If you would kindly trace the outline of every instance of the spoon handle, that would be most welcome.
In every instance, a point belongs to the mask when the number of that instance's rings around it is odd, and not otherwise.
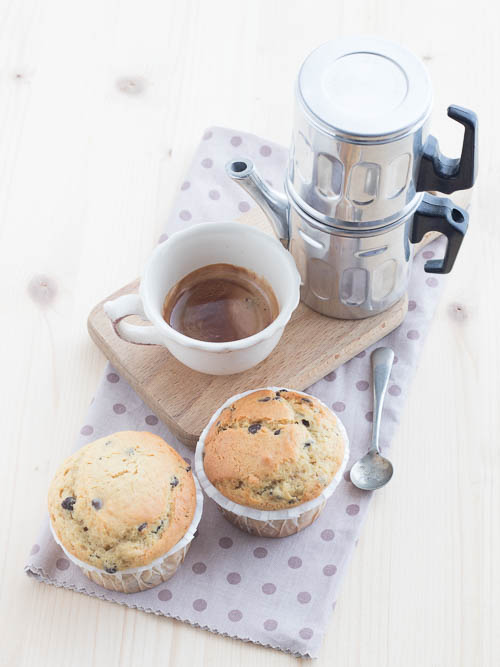
[[[383,405],[384,400],[394,359],[394,354],[393,350],[387,347],[379,347],[371,355],[373,390],[373,417],[372,440],[370,451],[375,451],[380,453],[379,444],[380,424]]]

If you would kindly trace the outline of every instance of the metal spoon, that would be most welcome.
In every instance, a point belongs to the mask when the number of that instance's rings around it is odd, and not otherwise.
[[[379,442],[380,424],[383,404],[394,359],[394,353],[390,348],[382,347],[376,349],[371,356],[374,406],[373,411],[372,443],[369,452],[354,464],[350,472],[350,477],[353,484],[363,490],[375,490],[380,488],[390,481],[393,474],[393,467],[390,461],[380,454]]]

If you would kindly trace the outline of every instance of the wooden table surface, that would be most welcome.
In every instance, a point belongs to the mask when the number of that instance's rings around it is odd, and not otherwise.
[[[498,307],[500,226],[496,209],[499,173],[498,9],[490,0],[405,3],[395,0],[269,0],[235,1],[107,0],[0,0],[0,234],[2,415],[0,597],[0,664],[17,666],[142,665],[280,666],[297,664],[296,659],[272,650],[220,637],[175,621],[149,615],[34,582],[23,575],[23,565],[45,511],[46,488],[57,465],[70,451],[106,362],[86,333],[86,316],[96,302],[137,275],[163,229],[174,196],[204,128],[213,124],[239,128],[287,144],[291,133],[293,81],[302,58],[317,45],[340,34],[372,33],[403,42],[426,61],[436,91],[433,129],[446,153],[456,155],[461,137],[459,126],[446,118],[446,106],[452,102],[477,110],[481,123],[480,174],[471,210],[470,230],[429,335],[393,447],[395,478],[374,500],[327,633],[318,665],[353,667],[492,667],[500,664],[500,420]]]

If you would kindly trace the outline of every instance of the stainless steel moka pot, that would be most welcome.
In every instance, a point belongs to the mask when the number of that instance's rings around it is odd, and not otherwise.
[[[302,65],[296,85],[294,126],[288,168],[282,193],[274,190],[265,183],[249,159],[240,158],[226,165],[227,173],[252,196],[269,218],[278,237],[293,255],[302,278],[301,299],[312,309],[328,316],[347,319],[360,319],[382,312],[399,300],[406,292],[412,261],[412,244],[420,241],[426,232],[437,231],[448,237],[444,259],[427,261],[425,271],[432,273],[448,273],[452,268],[468,224],[468,214],[449,199],[428,194],[429,189],[447,194],[472,187],[475,180],[477,161],[477,118],[473,112],[456,106],[448,107],[448,116],[465,126],[461,157],[453,159],[441,155],[437,141],[429,132],[429,120],[432,107],[432,89],[427,71],[419,59],[401,46],[375,38],[361,37],[341,39],[324,44],[311,54]]]

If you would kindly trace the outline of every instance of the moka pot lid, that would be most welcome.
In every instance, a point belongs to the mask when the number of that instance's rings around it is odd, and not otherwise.
[[[325,43],[309,55],[303,64],[299,73],[297,85],[299,98],[306,112],[324,131],[334,134],[344,135],[352,139],[378,140],[402,135],[419,125],[428,117],[432,104],[432,87],[426,68],[418,57],[400,45],[376,37],[349,37]]]

